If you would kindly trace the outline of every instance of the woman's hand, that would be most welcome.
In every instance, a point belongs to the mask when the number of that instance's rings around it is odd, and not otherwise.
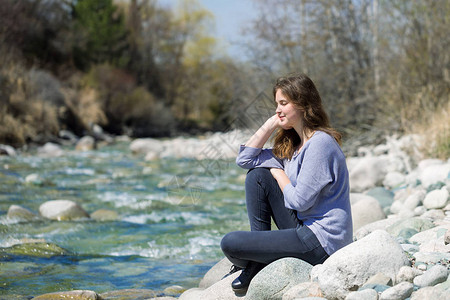
[[[288,184],[290,183],[290,181],[284,170],[276,168],[271,168],[270,171],[273,177],[276,179],[281,190],[284,191],[284,187]]]
[[[262,148],[276,128],[280,127],[280,121],[277,115],[276,114],[274,115],[268,119],[266,121],[253,135],[245,144],[246,146],[251,147],[258,148]]]

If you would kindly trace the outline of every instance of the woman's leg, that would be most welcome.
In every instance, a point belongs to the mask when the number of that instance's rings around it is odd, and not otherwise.
[[[256,168],[249,171],[247,175],[245,184],[246,196],[246,202],[251,231],[264,231],[271,230],[271,217],[273,217],[275,223],[279,229],[295,228],[300,223],[296,216],[296,212],[285,207],[283,194],[277,182],[267,168]]]
[[[232,263],[240,267],[245,267],[249,261],[256,262],[266,265],[278,259],[286,257],[293,257],[301,259],[313,265],[322,263],[329,257],[312,231],[306,226],[300,224],[297,228],[269,231],[255,231],[251,232],[245,231],[237,231],[228,233],[222,240],[221,245],[223,252]]]

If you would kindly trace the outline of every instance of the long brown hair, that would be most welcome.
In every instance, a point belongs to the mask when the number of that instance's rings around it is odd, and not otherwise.
[[[341,145],[341,135],[338,131],[331,127],[328,116],[323,108],[321,98],[312,80],[304,74],[292,74],[285,77],[279,77],[273,88],[274,99],[276,94],[279,89],[286,98],[298,109],[302,112],[304,131],[311,131],[318,130],[323,131],[334,137],[337,142]],[[294,129],[286,129],[279,128],[274,138],[274,142],[273,153],[278,157],[282,159],[286,158],[291,159],[296,149],[302,142],[300,137]]]

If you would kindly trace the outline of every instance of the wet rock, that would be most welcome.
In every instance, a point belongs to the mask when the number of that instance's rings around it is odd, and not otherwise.
[[[101,209],[97,210],[90,215],[91,218],[98,221],[114,221],[118,220],[118,214],[116,211],[105,209]]]
[[[158,296],[156,295],[158,294],[154,291],[149,289],[121,289],[123,290],[118,290],[106,292],[99,295],[101,298],[98,299],[107,300],[143,300]]]
[[[59,300],[63,299],[84,300],[101,300],[101,299],[97,293],[93,291],[85,290],[75,290],[71,291],[68,291],[51,293],[45,294],[32,298],[34,300]]]
[[[181,294],[187,290],[183,287],[178,285],[173,285],[168,287],[163,290],[164,295],[169,296],[177,296]]]
[[[402,300],[407,298],[412,294],[414,287],[413,283],[407,282],[402,282],[382,292],[379,298],[379,300],[390,300],[395,299]]]
[[[401,266],[409,265],[409,261],[400,245],[385,231],[377,230],[363,238],[339,250],[328,258],[323,264],[314,266],[311,272],[311,279],[318,282],[325,297],[333,299],[344,299],[349,292],[355,291],[360,287],[372,276],[378,273],[382,273],[394,279]]]
[[[76,150],[81,151],[90,151],[96,149],[96,143],[95,139],[91,136],[84,136],[78,141],[75,147]]]
[[[163,147],[162,142],[156,139],[150,138],[143,138],[141,139],[137,139],[132,142],[131,141],[130,147],[129,147],[132,153],[137,154],[145,154],[151,151],[155,152],[156,153],[161,153],[164,149],[164,145]]]
[[[30,210],[21,206],[17,205],[11,205],[8,210],[7,217],[8,219],[12,219],[16,220],[20,222],[25,222],[29,221],[38,220],[39,216]]]
[[[37,243],[31,243],[17,244],[10,247],[4,248],[0,248],[0,253],[8,254],[13,255],[19,255],[39,257],[43,257],[47,258],[55,256],[69,255],[70,253],[67,249],[62,248],[55,244],[51,243],[45,243],[39,242]]]
[[[15,156],[17,155],[17,153],[15,149],[12,146],[0,144],[0,155]]]
[[[309,273],[312,268],[312,265],[297,258],[282,258],[270,264],[260,271],[251,281],[246,296],[246,300],[282,299],[284,293],[294,286],[303,282],[309,281]]]
[[[69,200],[51,200],[53,201],[48,201],[44,203],[39,207],[39,211],[42,216],[48,219],[61,221],[74,220],[82,218],[89,218],[89,215],[81,206],[74,202]]]

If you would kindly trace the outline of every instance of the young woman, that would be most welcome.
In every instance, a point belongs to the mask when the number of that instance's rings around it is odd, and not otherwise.
[[[242,273],[232,283],[232,287],[235,292],[245,292],[252,278],[266,265],[278,259],[286,257],[296,257],[313,265],[323,263],[332,253],[352,242],[352,221],[349,198],[349,180],[345,157],[340,147],[341,135],[330,126],[328,117],[323,108],[320,96],[312,80],[302,73],[278,79],[273,89],[273,93],[276,104],[276,114],[267,120],[245,144],[241,146],[236,162],[242,168],[249,169],[245,183],[247,208],[251,231],[237,231],[229,233],[222,239],[221,246],[225,255],[235,266],[230,273],[243,268]],[[278,130],[274,138],[274,146],[270,149],[261,149],[275,130]],[[271,232],[271,217],[279,230]]]

